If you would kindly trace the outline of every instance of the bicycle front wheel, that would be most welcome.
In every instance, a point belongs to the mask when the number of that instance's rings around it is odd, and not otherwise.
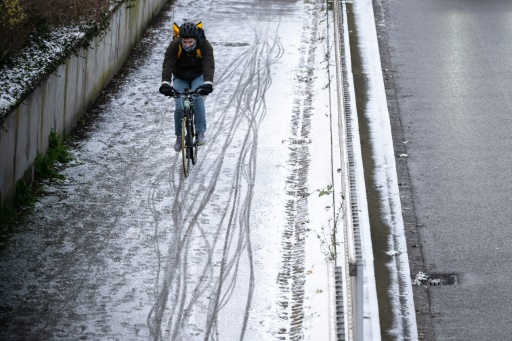
[[[187,135],[190,136],[189,153],[189,158],[190,158],[193,165],[195,165],[197,160],[197,142],[195,139],[194,125],[193,123],[194,117],[192,114],[191,116],[188,120]]]
[[[182,158],[182,162],[183,172],[185,177],[188,177],[190,170],[190,163],[188,141],[191,139],[189,135],[188,137],[187,130],[188,121],[187,117],[183,117],[182,122],[182,136],[181,134],[182,139],[181,144]]]

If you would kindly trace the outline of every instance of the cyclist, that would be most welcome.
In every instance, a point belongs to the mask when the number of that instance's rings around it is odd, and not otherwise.
[[[176,92],[183,92],[187,89],[193,91],[199,88],[199,92],[202,96],[196,97],[194,105],[195,113],[195,122],[197,134],[197,144],[202,145],[206,143],[205,133],[206,131],[206,121],[204,101],[203,97],[207,95],[213,91],[213,80],[215,67],[214,60],[213,48],[204,35],[204,31],[191,22],[185,22],[179,28],[179,37],[173,39],[166,50],[163,64],[162,77],[162,81],[159,92],[167,96],[174,96]],[[183,102],[181,98],[175,98],[176,108],[174,112],[176,141],[174,145],[174,150],[178,152],[181,150],[181,130],[183,110]]]

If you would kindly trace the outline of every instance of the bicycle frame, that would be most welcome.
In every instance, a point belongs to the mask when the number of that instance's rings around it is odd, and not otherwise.
[[[197,90],[193,92],[186,91],[181,93],[176,92],[175,98],[183,98],[183,107],[184,107],[182,119],[182,139],[181,143],[183,173],[185,177],[188,177],[190,170],[190,164],[195,165],[197,158],[197,147],[195,125],[194,109],[195,99],[198,95]]]

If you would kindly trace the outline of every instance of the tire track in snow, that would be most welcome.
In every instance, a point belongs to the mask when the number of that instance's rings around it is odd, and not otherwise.
[[[245,291],[247,299],[240,323],[240,339],[243,339],[246,330],[254,283],[252,252],[250,236],[250,213],[255,179],[258,127],[266,112],[264,96],[271,83],[270,68],[284,53],[275,32],[262,32],[258,27],[252,27],[255,43],[237,57],[220,76],[216,88],[216,93],[233,92],[227,103],[213,110],[221,114],[218,120],[212,120],[211,136],[215,136],[214,140],[200,150],[200,158],[191,175],[186,181],[178,174],[171,175],[175,195],[172,210],[172,219],[175,230],[173,241],[168,249],[168,255],[163,266],[162,280],[155,287],[158,292],[156,302],[147,318],[153,339],[180,339],[204,334],[204,339],[217,339],[219,330],[218,319],[223,308],[230,303],[233,293],[240,290]],[[226,174],[229,179],[228,201],[223,203],[217,229],[213,234],[207,230],[212,224],[204,225],[200,220],[207,206],[219,190],[218,186],[225,186]],[[207,250],[206,258],[202,258],[202,269],[193,275],[188,270],[199,265],[193,259],[198,252]],[[242,278],[242,290],[239,286],[240,275],[239,271],[242,263],[249,268],[248,278]],[[226,166],[224,161],[229,155],[229,150],[235,147],[239,149],[237,157]],[[206,310],[205,319],[201,321],[202,316],[192,318],[193,310]],[[212,163],[207,163],[203,155],[211,154],[218,155]],[[210,297],[206,305],[202,302],[204,294]],[[219,140],[225,138],[219,151]],[[230,84],[236,84],[235,89]]]
[[[298,340],[303,338],[305,268],[304,264],[306,228],[305,224],[308,214],[307,196],[310,191],[307,186],[310,154],[307,145],[289,144],[289,157],[290,173],[287,178],[287,193],[289,197],[286,207],[287,217],[287,224],[283,234],[281,268],[278,278],[280,292],[278,300],[280,308],[278,314],[280,319],[278,336],[278,340]],[[292,137],[298,139],[308,139],[310,131],[313,93],[308,85],[313,76],[315,64],[315,54],[319,19],[322,13],[319,9],[321,6],[319,2],[307,6],[309,13],[304,18],[300,50],[303,51],[296,77],[297,81],[292,117]]]
[[[238,85],[236,93],[237,113],[248,121],[250,128],[245,137],[241,151],[241,156],[237,164],[235,180],[235,201],[243,203],[238,207],[233,205],[230,218],[229,226],[233,227],[240,226],[240,235],[238,240],[237,251],[239,253],[246,249],[249,257],[250,273],[250,289],[247,300],[244,319],[240,339],[242,339],[246,329],[249,310],[251,305],[254,282],[252,251],[250,241],[250,217],[251,205],[254,189],[258,132],[259,124],[266,114],[264,96],[271,83],[270,66],[280,58],[283,52],[282,47],[278,42],[276,34],[272,37],[260,37],[255,29],[255,44],[257,48],[253,50],[253,54],[244,68],[248,73]],[[210,314],[209,331],[212,328],[218,307],[222,307],[230,297],[227,293],[221,298],[221,286],[226,283],[219,282],[216,299],[212,310],[215,314]],[[221,274],[232,268],[234,274],[238,273],[239,257],[228,262],[224,256],[221,270]],[[244,194],[238,191],[238,187],[247,187],[244,198],[240,197]],[[235,280],[227,284],[229,289],[235,284]],[[238,215],[238,224],[235,223],[235,214]],[[271,38],[270,43],[267,38]]]

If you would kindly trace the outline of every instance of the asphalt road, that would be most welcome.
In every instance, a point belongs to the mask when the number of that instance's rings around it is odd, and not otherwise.
[[[390,67],[383,72],[396,97],[387,99],[397,105],[389,114],[398,113],[406,152],[412,197],[419,240],[424,258],[424,269],[428,274],[457,275],[458,285],[428,286],[429,314],[433,329],[427,338],[438,340],[509,340],[512,329],[512,291],[510,287],[512,252],[509,242],[512,238],[510,197],[512,193],[510,151],[512,147],[512,64],[509,59],[512,53],[512,2],[505,0],[475,1],[415,0],[404,1],[374,0],[375,10],[384,16],[376,22],[383,42],[380,52],[389,53]],[[426,328],[424,321],[420,328]]]

